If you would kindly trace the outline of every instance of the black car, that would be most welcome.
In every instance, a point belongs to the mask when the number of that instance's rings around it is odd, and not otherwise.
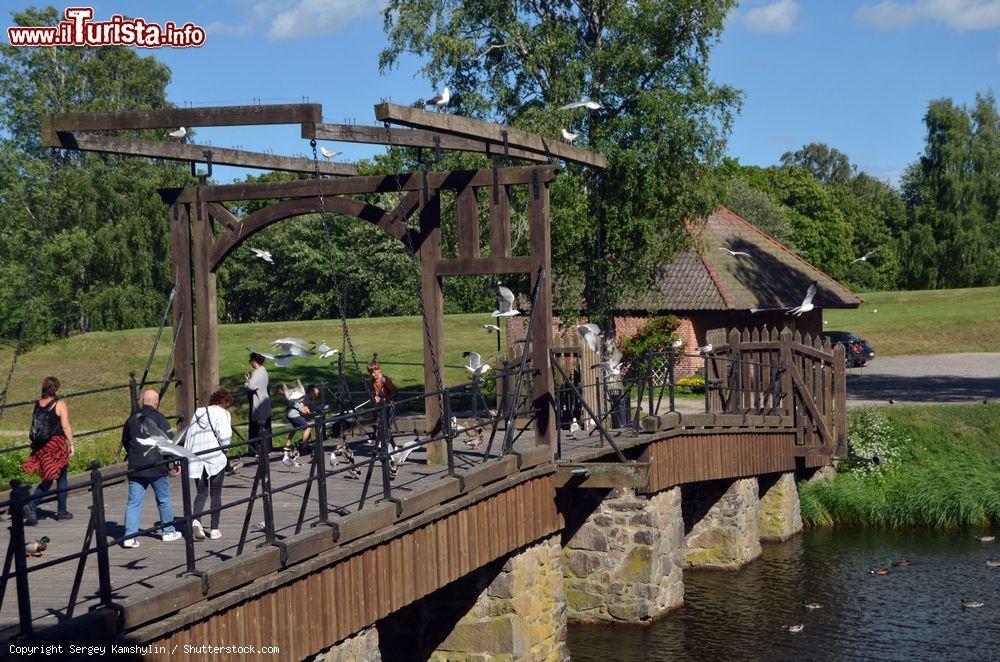
[[[838,331],[825,332],[821,335],[826,339],[829,339],[832,346],[843,345],[845,349],[847,367],[862,367],[868,362],[875,359],[875,352],[867,340],[860,338],[854,334],[848,332]]]

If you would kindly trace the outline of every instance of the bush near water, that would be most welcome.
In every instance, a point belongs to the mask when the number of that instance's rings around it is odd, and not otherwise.
[[[879,408],[854,411],[849,414],[849,454],[839,465],[835,480],[799,484],[803,521],[814,526],[849,524],[882,527],[924,527],[947,528],[988,526],[1000,523],[1000,404],[977,404]],[[886,461],[878,466],[867,460],[879,453]]]

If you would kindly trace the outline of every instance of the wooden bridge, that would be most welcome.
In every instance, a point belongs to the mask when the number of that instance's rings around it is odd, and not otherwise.
[[[647,620],[678,604],[662,573],[713,556],[703,551],[723,500],[757,523],[756,540],[711,562],[723,567],[750,560],[762,537],[759,505],[795,474],[828,465],[845,443],[844,351],[785,330],[721,331],[708,355],[652,354],[612,382],[594,376],[589,351],[552,348],[548,184],[560,173],[557,166],[501,167],[503,159],[560,159],[603,168],[601,155],[505,127],[385,104],[376,108],[376,117],[411,129],[324,126],[316,107],[289,106],[53,116],[45,125],[46,145],[116,153],[211,161],[211,150],[86,134],[80,131],[299,122],[305,136],[476,151],[494,157],[493,168],[469,171],[413,174],[361,177],[331,165],[326,170],[342,178],[249,184],[198,186],[162,192],[169,206],[177,293],[174,310],[177,392],[181,414],[188,414],[218,386],[214,272],[227,255],[254,233],[279,220],[306,213],[348,214],[372,223],[403,243],[420,263],[422,307],[425,313],[425,392],[417,398],[423,415],[395,421],[384,403],[361,412],[340,406],[314,417],[318,441],[304,466],[291,472],[274,460],[248,464],[239,478],[226,478],[220,540],[195,542],[190,480],[175,479],[171,492],[182,502],[176,522],[185,539],[167,543],[156,538],[151,505],[144,510],[140,548],[121,549],[126,469],[96,467],[70,484],[71,522],[43,521],[26,530],[21,515],[24,489],[10,494],[11,522],[0,600],[0,625],[9,640],[124,642],[161,645],[168,653],[188,645],[276,647],[282,659],[382,656],[386,659],[504,655],[509,658],[565,658],[565,619]],[[532,283],[525,350],[496,376],[498,412],[489,418],[451,409],[453,395],[480,392],[483,381],[444,387],[436,368],[443,364],[442,276],[528,272]],[[672,365],[681,360],[699,363],[707,381],[703,414],[677,413]],[[516,187],[525,190],[530,222],[530,255],[512,255],[509,213]],[[308,161],[226,151],[226,163],[309,172]],[[457,258],[442,257],[441,197],[454,194],[457,213]],[[601,592],[596,566],[617,567],[629,558],[614,595]],[[26,536],[52,539],[48,557],[24,557]],[[241,220],[231,204],[250,199],[277,200]],[[356,454],[350,465],[331,466],[328,459],[337,446],[350,443]],[[479,241],[479,197],[488,200],[490,239]],[[350,196],[399,194],[392,211]],[[642,529],[617,552],[606,542],[630,527]],[[463,433],[472,430],[485,440],[478,449],[465,448]],[[393,477],[400,449],[414,451]],[[651,368],[654,361],[672,367],[664,374]],[[569,431],[575,413],[585,429]],[[563,600],[551,609],[525,606]],[[221,657],[237,660],[241,652],[227,649]]]

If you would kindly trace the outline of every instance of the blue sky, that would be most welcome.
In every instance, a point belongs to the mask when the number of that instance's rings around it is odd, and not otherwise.
[[[968,104],[979,90],[1000,89],[1000,0],[745,0],[730,17],[725,33],[712,58],[713,78],[744,90],[744,108],[729,139],[729,153],[745,164],[771,165],[786,151],[813,141],[825,142],[847,153],[860,167],[881,178],[895,179],[921,150],[924,134],[921,120],[929,100],[946,96]],[[373,122],[372,105],[384,98],[406,103],[432,94],[431,85],[416,74],[420,63],[409,59],[385,76],[378,73],[377,56],[385,42],[378,0],[216,0],[159,2],[94,0],[91,4],[100,20],[116,12],[153,21],[194,22],[208,29],[206,44],[198,49],[146,51],[168,64],[174,75],[168,94],[175,104],[214,105],[302,101],[304,97],[323,104],[325,120],[337,122],[350,118],[365,125]],[[295,127],[200,129],[199,141],[293,154],[309,151]],[[345,161],[371,155],[371,148],[341,143]],[[243,174],[234,168],[218,168],[216,178],[224,180]],[[32,4],[7,1],[3,5],[13,10]]]

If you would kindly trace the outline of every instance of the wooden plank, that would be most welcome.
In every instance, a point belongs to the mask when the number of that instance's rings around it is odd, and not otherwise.
[[[311,158],[285,156],[235,149],[186,143],[64,132],[60,132],[52,139],[43,142],[42,146],[61,149],[188,162],[207,163],[210,159],[213,164],[248,168],[313,174],[318,170],[321,174],[349,176],[358,174],[354,164],[332,162],[324,160],[314,162]]]
[[[194,365],[193,336],[194,316],[191,271],[191,248],[188,206],[176,203],[170,209],[172,276],[177,290],[174,298],[172,331],[176,336],[176,344],[174,356],[174,369],[177,382],[174,387],[177,414],[185,421],[190,420],[195,408],[196,387]]]
[[[211,219],[205,202],[198,196],[195,206],[195,217],[193,221],[193,251],[195,278],[195,286],[197,293],[195,310],[196,315],[197,383],[196,405],[207,406],[210,397],[219,385],[219,367],[217,325],[218,320],[216,274],[209,269],[210,252],[214,239]]]
[[[506,186],[489,187],[490,233],[491,257],[508,257],[511,253],[511,242],[509,192]]]
[[[505,157],[503,147],[486,141],[463,138],[428,130],[337,124],[314,124],[302,123],[302,137],[341,142],[376,144],[414,148],[425,148],[482,153],[492,156]],[[507,157],[543,162],[548,159],[544,156],[533,152],[514,148],[507,151]]]
[[[421,267],[421,296],[426,327],[424,341],[424,382],[427,392],[436,391],[445,385],[436,383],[444,377],[435,372],[435,365],[440,371],[444,364],[443,290],[441,277],[436,274],[436,267],[441,258],[441,205],[440,194],[435,191],[430,193],[430,199],[424,201],[419,213],[421,241],[418,253]],[[425,432],[429,435],[435,435],[442,429],[440,399],[435,396],[425,398]],[[447,461],[447,449],[444,441],[437,441],[426,445],[428,463],[443,464]]]
[[[318,184],[313,178],[284,182],[265,182],[241,183],[204,187],[204,197],[206,201],[235,201],[300,197],[348,195],[387,192],[424,190],[424,172],[387,175],[358,176],[339,179],[322,179]],[[495,172],[491,169],[474,170],[431,172],[427,174],[427,184],[429,189],[459,189],[469,186],[493,186]],[[534,173],[537,169],[540,181],[547,182],[553,181],[561,170],[559,166],[540,166],[531,167],[500,168],[496,174],[500,185],[530,184]],[[176,199],[181,202],[194,202],[193,188],[189,187],[181,190]]]
[[[532,262],[531,283],[533,290],[537,283],[539,288],[535,307],[532,311],[535,321],[532,331],[531,346],[533,368],[541,372],[532,379],[534,408],[536,416],[536,445],[548,445],[554,457],[556,446],[554,384],[550,353],[552,338],[552,290],[551,240],[549,206],[549,185],[541,179],[541,169],[538,169],[538,177],[528,190],[531,257]],[[545,273],[541,283],[537,282],[541,271]]]
[[[650,466],[649,462],[631,463],[623,463],[619,462],[607,463],[589,462],[584,464],[568,463],[560,463],[553,480],[557,488],[587,489],[624,488],[631,488],[643,490],[648,487],[650,479]]]
[[[52,131],[105,131],[139,129],[163,129],[184,127],[227,126],[281,124],[318,123],[322,121],[322,105],[309,103],[305,104],[282,104],[155,109],[131,111],[59,113],[43,116],[43,122],[47,122]]]
[[[458,251],[459,258],[468,260],[480,258],[478,206],[476,188],[472,187],[467,187],[459,191],[457,198]]]
[[[450,114],[431,111],[389,103],[382,103],[375,106],[376,120],[404,125],[419,129],[428,129],[467,138],[475,139],[555,157],[571,162],[602,169],[607,167],[607,160],[604,155],[559,141],[521,130]]]
[[[799,391],[801,398],[812,419],[811,423],[818,427],[824,443],[833,443],[833,438],[831,432],[819,412],[815,403],[809,393],[804,383],[798,367],[793,365],[791,373],[792,379],[795,386]]]
[[[438,260],[435,271],[438,276],[456,276],[502,274],[531,273],[531,258],[527,256],[505,257],[491,257],[486,258],[464,259],[444,259]]]

